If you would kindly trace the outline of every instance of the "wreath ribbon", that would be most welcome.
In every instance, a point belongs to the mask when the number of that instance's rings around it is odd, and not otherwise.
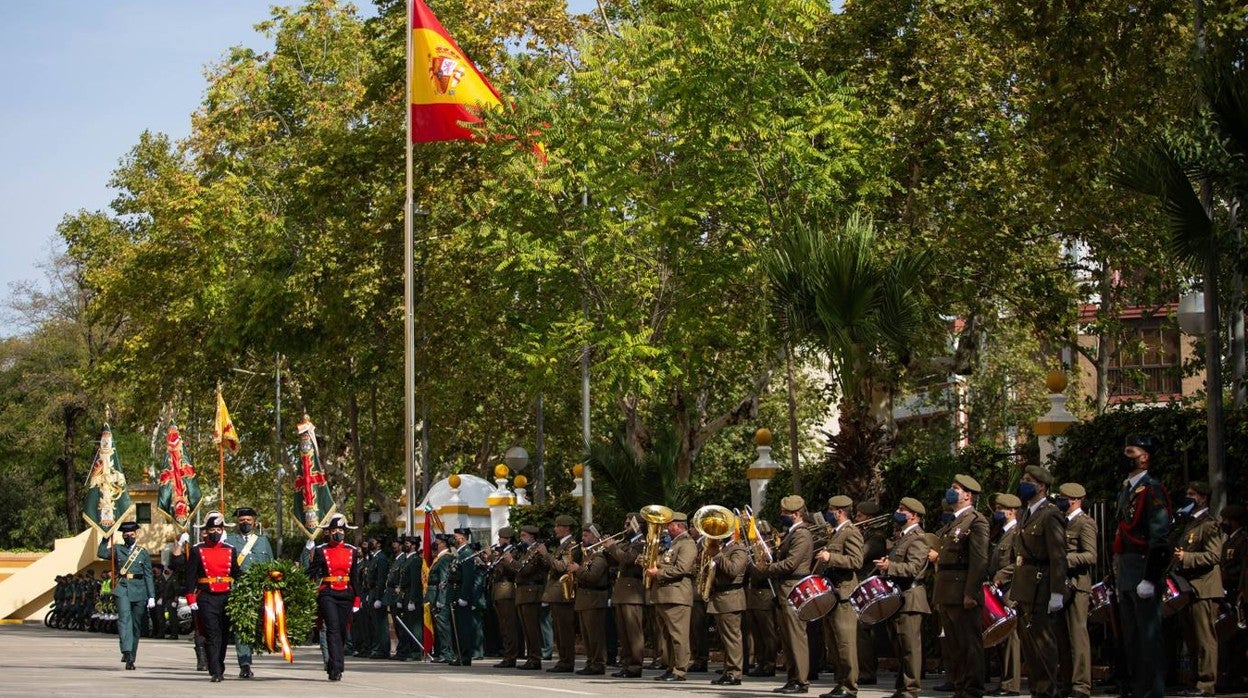
[[[293,662],[293,653],[287,638],[285,604],[281,590],[264,590],[264,615],[263,620],[265,645],[270,652],[277,652],[279,648],[284,659],[289,662]]]

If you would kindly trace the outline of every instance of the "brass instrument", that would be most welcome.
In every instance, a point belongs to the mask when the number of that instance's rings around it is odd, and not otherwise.
[[[672,520],[673,512],[670,508],[662,505],[655,504],[642,507],[640,513],[647,523],[646,541],[643,556],[644,560],[643,567],[648,569],[657,565],[660,552],[660,541],[664,527]],[[649,589],[652,583],[652,577],[645,575],[644,588]]]
[[[577,582],[574,574],[570,571],[565,571],[561,576],[559,581],[561,586],[562,596],[564,600],[570,600],[574,599],[577,586]],[[564,555],[564,561],[565,565],[569,565],[575,562],[575,555],[582,550],[580,543],[570,546]]]
[[[758,530],[757,517],[748,505],[743,508],[741,516],[741,526],[745,533],[746,543],[750,550],[753,563],[757,566],[770,563],[774,560],[771,548]]]
[[[738,517],[724,506],[708,505],[702,507],[695,512],[691,523],[707,541],[703,546],[701,563],[699,567],[696,583],[704,600],[709,600],[713,589],[716,567],[715,557],[719,552],[722,540],[735,534],[739,525]]]
[[[607,541],[614,540],[622,540],[634,531],[628,529],[624,530],[601,539],[593,544],[583,546],[583,552],[588,555],[596,554],[599,550]]]
[[[879,528],[892,525],[892,513],[889,513],[876,516],[853,524],[854,526],[865,529]]]

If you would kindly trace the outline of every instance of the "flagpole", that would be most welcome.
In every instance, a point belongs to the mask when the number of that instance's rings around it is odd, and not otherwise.
[[[226,505],[224,491],[225,470],[224,467],[224,451],[225,439],[224,428],[220,426],[222,433],[218,435],[219,469],[219,494],[220,512],[224,517],[226,514]],[[222,402],[221,382],[217,381],[217,398],[216,409],[219,414],[221,408]],[[216,425],[219,415],[214,413],[214,425]],[[214,435],[216,427],[214,427]]]
[[[414,277],[413,184],[412,117],[411,113],[412,95],[411,87],[412,53],[413,49],[412,30],[413,11],[412,0],[406,0],[406,33],[405,86],[407,98],[405,105],[405,162],[404,249],[405,348],[404,355],[404,393],[405,403],[404,410],[405,422],[404,437],[405,459],[404,463],[407,500],[404,514],[406,535],[412,535],[414,531],[415,483],[415,355],[414,300],[413,281]]]

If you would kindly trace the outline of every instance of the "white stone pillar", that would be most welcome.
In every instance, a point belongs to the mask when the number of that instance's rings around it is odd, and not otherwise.
[[[1068,382],[1063,371],[1051,371],[1046,378],[1046,386],[1049,391],[1050,410],[1036,421],[1034,431],[1038,439],[1040,464],[1045,467],[1051,467],[1052,461],[1060,454],[1065,442],[1064,432],[1078,420],[1066,410],[1067,397],[1063,394]]]
[[[527,497],[527,492],[526,488],[528,483],[527,477],[523,475],[517,475],[514,480],[515,492],[515,506],[529,506],[530,502]]]
[[[771,480],[779,469],[771,457],[772,434],[767,428],[760,428],[755,435],[755,441],[758,458],[752,463],[747,471],[747,478],[749,479],[751,496],[751,508],[756,513],[760,512],[766,502],[766,490]]]
[[[490,539],[484,543],[489,545],[498,540],[498,532],[509,524],[510,507],[515,502],[515,498],[507,487],[507,478],[510,472],[506,465],[498,464],[494,470],[496,488],[487,498],[487,502],[490,512]]]

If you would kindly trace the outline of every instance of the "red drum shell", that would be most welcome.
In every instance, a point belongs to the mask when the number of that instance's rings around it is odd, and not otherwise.
[[[787,597],[788,602],[795,610],[799,619],[805,621],[811,621],[820,618],[833,610],[838,602],[838,596],[823,576],[812,575],[801,579],[789,593]]]
[[[1016,612],[1005,604],[1001,594],[992,584],[984,583],[982,587],[983,593],[982,616],[982,643],[985,648],[992,647],[1006,640],[1013,631],[1017,621]]]
[[[850,601],[863,624],[872,625],[888,619],[900,610],[903,604],[902,593],[895,584],[888,580],[877,576],[872,576],[864,580],[851,592]]]

